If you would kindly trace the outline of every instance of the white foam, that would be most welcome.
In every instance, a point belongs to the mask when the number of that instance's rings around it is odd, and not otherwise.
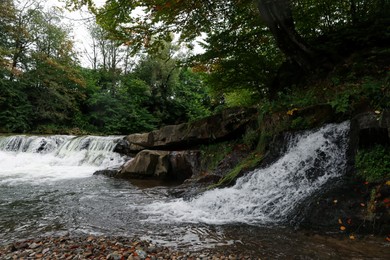
[[[181,199],[164,202],[156,202],[141,208],[141,212],[145,213],[148,217],[147,221],[179,222],[219,224],[240,222],[241,223],[273,223],[282,221],[306,198],[323,187],[325,183],[344,174],[346,162],[346,152],[347,144],[346,137],[349,127],[349,122],[338,125],[329,125],[313,133],[306,133],[295,139],[291,140],[291,144],[284,156],[268,168],[256,170],[244,177],[239,179],[233,187],[208,191],[188,201]]]
[[[50,136],[46,137],[30,136],[12,136],[8,137],[0,137],[0,183],[10,185],[16,185],[21,182],[27,182],[33,184],[37,184],[50,181],[57,181],[66,179],[85,178],[90,176],[96,171],[100,169],[121,165],[124,161],[123,157],[118,154],[113,152],[116,142],[120,137],[100,137],[88,136],[84,137],[64,136]]]

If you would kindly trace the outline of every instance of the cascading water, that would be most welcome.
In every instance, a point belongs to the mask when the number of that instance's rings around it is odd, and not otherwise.
[[[267,258],[275,259],[278,254],[283,258],[290,259],[284,254],[293,252],[297,259],[310,249],[316,257],[320,251],[324,259],[337,259],[337,255],[333,257],[328,256],[335,244],[325,245],[321,242],[309,241],[306,234],[300,235],[290,229],[267,224],[282,222],[292,214],[297,207],[324,187],[328,183],[340,177],[345,172],[348,123],[336,125],[328,125],[315,132],[307,132],[290,139],[287,151],[278,161],[264,169],[258,169],[238,180],[234,187],[212,190],[188,200],[170,198],[167,188],[159,187],[148,189],[141,189],[124,180],[91,175],[97,170],[122,164],[124,158],[112,151],[119,137],[31,136],[0,136],[0,244],[8,243],[15,240],[48,235],[61,235],[68,231],[71,235],[97,234],[108,236],[120,236],[139,237],[156,241],[165,245],[181,247],[185,250],[189,249],[200,249],[228,245],[229,249],[235,247],[239,250],[252,250]],[[371,243],[365,248],[373,248]]]
[[[117,142],[122,137],[108,137],[86,136],[81,137],[69,136],[28,136],[20,135],[18,136],[8,136],[0,137],[0,183],[13,183],[17,184],[21,181],[25,181],[35,183],[41,183],[50,180],[68,179],[88,177],[95,171],[102,168],[112,167],[121,165],[124,161],[123,157],[113,151]]]
[[[281,222],[287,219],[297,206],[304,200],[319,190],[328,182],[341,176],[345,172],[346,164],[347,134],[349,130],[349,122],[338,125],[334,124],[328,125],[315,132],[308,132],[291,139],[287,151],[278,161],[266,168],[256,170],[244,177],[239,179],[234,187],[211,190],[189,200],[180,199],[156,202],[140,209],[149,216],[148,221],[183,222],[196,223],[200,222],[212,224],[239,223],[260,224]]]

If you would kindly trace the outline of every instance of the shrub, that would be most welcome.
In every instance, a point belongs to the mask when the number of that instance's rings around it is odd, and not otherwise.
[[[356,158],[356,166],[359,176],[363,177],[366,181],[371,182],[380,182],[390,178],[390,148],[380,145],[378,145],[371,148],[358,151]]]

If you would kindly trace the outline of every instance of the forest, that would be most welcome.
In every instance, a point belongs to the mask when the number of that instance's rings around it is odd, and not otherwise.
[[[107,1],[104,6],[98,7],[90,0],[65,0],[68,11],[87,6],[97,20],[87,25],[92,39],[88,56],[89,66],[81,65],[79,52],[71,36],[71,29],[61,21],[61,9],[44,9],[39,1],[26,1],[22,4],[13,0],[5,0],[0,3],[1,12],[0,16],[0,132],[17,133],[125,134],[148,131],[167,125],[191,121],[216,113],[227,107],[238,106],[289,110],[318,103],[330,103],[338,112],[349,113],[352,106],[366,98],[370,107],[381,109],[389,106],[388,91],[388,71],[386,41],[389,36],[389,2],[384,0],[303,1],[289,0],[274,1],[250,0],[228,1],[135,1],[119,0]],[[194,40],[203,35],[202,43],[203,53],[197,54],[192,51]],[[348,63],[354,53],[360,53],[360,57]]]

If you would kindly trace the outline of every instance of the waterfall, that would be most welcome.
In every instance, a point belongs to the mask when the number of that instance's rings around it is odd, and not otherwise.
[[[296,136],[289,141],[287,150],[283,156],[273,164],[266,168],[256,170],[239,179],[233,187],[211,190],[189,200],[179,199],[169,201],[157,202],[141,207],[140,211],[148,216],[147,221],[196,223],[200,222],[212,224],[239,223],[260,224],[279,223],[285,221],[304,200],[317,192],[327,183],[340,177],[345,173],[346,163],[347,135],[349,131],[349,123],[345,122],[341,124],[330,124],[314,132],[306,132]]]
[[[54,180],[70,178],[80,178],[90,176],[94,171],[105,168],[118,166],[124,163],[124,158],[113,151],[118,141],[124,137],[117,136],[109,136],[105,137],[93,136],[81,136],[81,137],[61,135],[47,136],[34,136],[18,135],[16,136],[0,136],[0,183],[17,181],[21,180],[35,182],[41,182],[47,180]]]

